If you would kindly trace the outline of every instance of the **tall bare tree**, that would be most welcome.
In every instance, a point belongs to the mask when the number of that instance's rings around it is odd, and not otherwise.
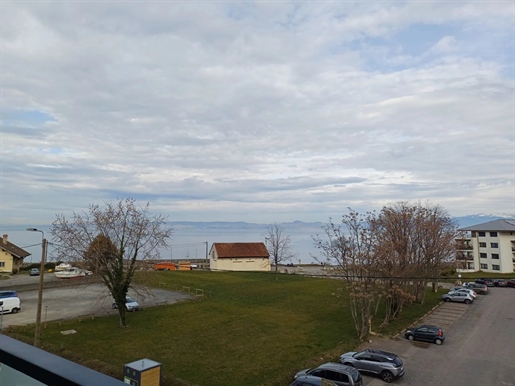
[[[384,207],[379,214],[369,213],[362,215],[350,209],[342,218],[343,228],[330,222],[324,229],[327,238],[314,237],[315,245],[329,264],[333,266],[335,274],[345,279],[350,300],[350,309],[359,339],[363,339],[371,332],[372,320],[372,304],[384,303],[386,310],[383,326],[400,314],[404,307],[415,301],[423,302],[429,279],[436,278],[454,261],[456,254],[456,245],[455,240],[458,235],[455,226],[443,208],[439,206],[417,204],[413,205],[405,202],[401,202],[391,206]]]
[[[392,206],[384,207],[373,224],[374,233],[377,239],[378,250],[381,255],[380,264],[382,268],[382,275],[389,278],[385,281],[385,302],[387,306],[384,323],[394,318],[401,312],[403,307],[414,301],[423,303],[425,297],[428,281],[437,279],[449,265],[454,266],[456,254],[456,244],[455,240],[458,236],[457,228],[447,213],[441,206],[428,204],[400,202]]]
[[[265,240],[265,244],[270,255],[271,260],[275,267],[275,271],[278,272],[278,264],[291,260],[294,256],[291,250],[291,240],[289,235],[285,234],[284,229],[281,225],[276,223],[267,227],[266,233],[264,234]]]
[[[56,243],[56,252],[60,260],[82,261],[96,273],[100,275],[105,285],[110,292],[118,308],[120,322],[120,326],[125,327],[126,323],[125,304],[128,291],[132,286],[133,277],[139,261],[159,257],[159,250],[168,248],[168,242],[173,230],[165,224],[166,218],[161,215],[151,215],[148,203],[142,207],[137,206],[133,198],[119,199],[115,202],[107,202],[104,207],[95,204],[89,206],[88,211],[81,213],[74,213],[69,221],[64,214],[58,214],[52,225],[51,232]]]
[[[349,213],[342,215],[342,226],[334,224],[331,219],[329,225],[323,227],[326,238],[314,237],[315,246],[320,250],[325,261],[334,268],[334,273],[345,280],[350,302],[350,310],[358,337],[361,341],[371,333],[372,325],[372,311],[374,302],[378,295],[376,273],[376,247],[370,225],[374,215],[370,213],[363,215],[349,209]]]

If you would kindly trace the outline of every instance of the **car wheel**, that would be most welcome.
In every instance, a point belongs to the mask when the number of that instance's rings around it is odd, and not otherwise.
[[[18,310],[17,308],[13,308],[11,312],[14,314],[15,314],[19,311]]]
[[[435,341],[435,344],[440,345],[443,343],[442,340],[437,338]]]
[[[469,304],[472,302],[468,299],[466,299],[465,302],[465,304]]]
[[[381,377],[383,381],[387,383],[391,383],[392,382],[394,378],[392,373],[389,371],[384,371],[381,373]]]
[[[408,339],[412,341],[413,339],[414,341],[414,336],[412,335],[408,335]]]
[[[444,300],[445,302],[449,302],[452,300],[449,298],[445,298]]]

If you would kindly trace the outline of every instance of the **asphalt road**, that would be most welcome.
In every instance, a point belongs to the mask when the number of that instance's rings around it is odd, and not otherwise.
[[[453,303],[445,303],[424,318],[421,323],[440,325],[447,337],[442,346],[421,342],[412,342],[404,339],[402,335],[394,339],[378,339],[360,348],[375,348],[395,353],[403,359],[406,373],[404,377],[393,382],[394,384],[416,386],[426,385],[439,386],[467,386],[484,385],[515,386],[515,288],[492,288],[489,295],[480,295],[472,305]],[[382,380],[366,376],[364,384],[368,386],[385,385]]]
[[[45,288],[43,295],[41,322],[50,321],[89,315],[104,316],[117,311],[112,309],[112,298],[104,286],[96,283],[60,288]],[[2,329],[11,325],[24,325],[36,322],[38,290],[18,291],[18,297],[20,298],[22,310],[16,314],[0,314],[0,320]],[[193,296],[181,292],[169,291],[165,289],[148,289],[136,293],[130,289],[129,294],[144,308],[166,304],[170,304],[179,301],[193,298]],[[20,278],[23,283],[28,278]]]

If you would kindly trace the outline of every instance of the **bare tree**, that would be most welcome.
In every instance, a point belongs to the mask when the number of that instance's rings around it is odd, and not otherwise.
[[[350,298],[350,309],[359,339],[363,339],[371,332],[372,304],[384,303],[386,310],[383,326],[402,313],[402,309],[415,301],[423,303],[429,279],[439,277],[450,264],[454,265],[456,250],[455,240],[458,235],[456,227],[442,207],[401,202],[392,206],[384,207],[379,214],[369,213],[362,215],[350,209],[348,214],[343,215],[342,221],[343,229],[331,222],[323,228],[329,241],[314,237],[315,245],[322,253],[327,262],[335,268],[334,273],[346,280],[348,293]]]
[[[285,234],[282,226],[276,223],[267,227],[267,230],[264,236],[265,238],[265,244],[270,255],[272,262],[275,266],[275,271],[278,272],[278,265],[283,262],[291,260],[294,256],[291,250],[291,243],[290,236]]]
[[[428,281],[437,279],[448,266],[453,263],[456,255],[456,245],[455,241],[458,233],[455,225],[442,207],[429,204],[423,205],[419,203],[414,205],[404,202],[400,202],[392,206],[384,207],[373,224],[374,233],[377,239],[378,251],[381,257],[380,262],[382,276],[384,276],[386,312],[383,324],[387,323],[401,312],[403,307],[415,301],[423,303],[427,288]]]
[[[159,257],[159,249],[168,248],[168,240],[171,236],[173,230],[165,224],[165,217],[159,215],[151,216],[148,203],[142,207],[138,207],[133,198],[106,203],[104,208],[98,205],[90,205],[88,212],[78,213],[74,212],[70,221],[66,219],[65,214],[59,214],[52,225],[51,232],[56,243],[56,252],[59,259],[66,260],[82,261],[102,277],[103,282],[110,292],[118,308],[120,323],[122,327],[126,327],[125,303],[129,288],[133,287],[132,280],[139,261]]]
[[[379,294],[376,282],[376,247],[370,225],[374,215],[370,212],[363,216],[349,208],[349,213],[342,216],[342,224],[343,228],[330,221],[329,225],[323,227],[327,240],[321,238],[317,235],[313,239],[317,248],[322,252],[325,262],[334,267],[334,273],[345,280],[350,302],[350,310],[356,329],[358,339],[363,340],[371,333],[372,325],[372,307]]]

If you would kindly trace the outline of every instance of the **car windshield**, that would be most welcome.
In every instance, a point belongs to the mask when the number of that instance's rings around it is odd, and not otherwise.
[[[127,303],[132,303],[136,301],[132,299],[133,298],[127,297],[126,300]]]
[[[354,382],[354,383],[358,383],[360,382],[362,378],[360,373],[358,372],[360,371],[356,371],[352,373],[352,378]]]

